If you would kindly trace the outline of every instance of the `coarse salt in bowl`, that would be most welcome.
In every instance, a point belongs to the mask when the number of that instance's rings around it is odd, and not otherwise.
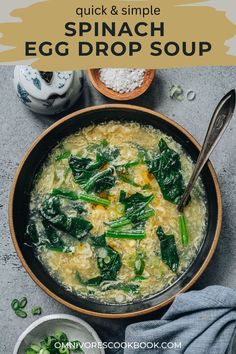
[[[94,87],[101,93],[105,96],[114,100],[122,100],[126,101],[134,99],[138,97],[148,90],[155,76],[155,70],[137,69],[131,68],[101,68],[99,69],[92,69],[88,71],[88,75]]]

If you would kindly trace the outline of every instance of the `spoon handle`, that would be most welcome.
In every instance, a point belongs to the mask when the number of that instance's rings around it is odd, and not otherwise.
[[[235,107],[235,101],[236,99],[235,90],[231,90],[229,93],[224,96],[217,106],[215,110],[209,125],[202,148],[196,163],[191,177],[183,195],[177,208],[179,212],[183,212],[183,210],[189,199],[189,197],[194,185],[200,174],[209,157],[224,133],[233,115]]]

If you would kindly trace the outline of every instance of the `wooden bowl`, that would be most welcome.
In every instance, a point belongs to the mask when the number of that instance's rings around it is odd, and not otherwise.
[[[88,76],[90,80],[93,85],[99,92],[105,96],[114,100],[121,101],[125,101],[132,100],[140,96],[145,92],[146,92],[151,85],[155,76],[155,74],[156,70],[152,69],[146,70],[144,75],[144,79],[142,85],[133,91],[125,93],[121,93],[114,91],[106,86],[100,79],[99,69],[92,69],[88,70]]]

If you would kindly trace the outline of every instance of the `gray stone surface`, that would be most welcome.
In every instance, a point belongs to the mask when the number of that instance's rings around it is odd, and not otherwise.
[[[20,333],[36,319],[30,314],[27,319],[18,319],[10,308],[10,301],[15,297],[27,296],[29,300],[29,307],[36,305],[42,305],[44,315],[55,313],[73,313],[50,298],[32,281],[23,268],[15,253],[10,237],[7,218],[8,196],[10,187],[16,167],[26,150],[36,137],[47,127],[55,121],[55,119],[36,115],[26,110],[18,100],[13,90],[12,82],[13,68],[0,66],[0,157],[1,161],[0,176],[0,218],[1,222],[0,253],[0,354],[11,354],[16,340]],[[190,131],[200,143],[203,140],[207,125],[213,111],[220,98],[228,91],[236,86],[236,67],[216,67],[214,68],[197,68],[162,70],[158,71],[154,84],[147,94],[131,103],[151,108],[159,111],[177,121]],[[226,134],[211,159],[218,174],[223,196],[224,214],[223,228],[217,250],[208,268],[194,287],[198,289],[214,284],[219,284],[236,288],[236,239],[235,235],[236,225],[236,119],[235,116]],[[103,320],[77,314],[77,315],[88,321],[97,331],[105,342],[111,339],[123,340],[125,327],[129,323],[136,321],[137,319],[117,320]],[[87,81],[84,93],[75,109],[99,104],[113,102],[98,94]],[[172,84],[180,84],[186,91],[191,89],[195,91],[197,95],[195,100],[190,102],[186,99],[182,102],[173,101],[169,97],[169,90]],[[154,319],[160,317],[165,310],[145,316],[138,320]]]

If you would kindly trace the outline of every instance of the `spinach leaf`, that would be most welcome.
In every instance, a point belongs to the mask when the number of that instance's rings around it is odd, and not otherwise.
[[[67,246],[63,240],[60,237],[57,232],[48,222],[44,221],[43,220],[43,224],[44,226],[46,239],[45,240],[45,244],[48,249],[53,250],[59,252],[69,253],[71,252],[71,248]]]
[[[34,221],[32,220],[30,220],[27,226],[26,233],[26,234],[29,238],[30,242],[31,243],[35,245],[39,244],[39,233],[38,233],[36,225]]]
[[[118,287],[118,289],[123,291],[127,293],[133,294],[137,294],[139,292],[140,286],[139,284],[129,283],[130,284],[123,283],[125,284],[120,284]]]
[[[94,173],[94,167],[90,158],[80,158],[75,156],[71,156],[69,159],[69,167],[71,168],[73,176],[74,176],[75,182],[81,185],[81,189],[85,185],[87,181],[91,178]]]
[[[100,168],[104,166],[113,159],[116,155],[107,152],[99,153],[98,151],[96,161],[94,162],[89,158],[79,158],[75,156],[71,156],[69,160],[69,165],[72,171],[75,180],[86,192],[93,191],[99,193],[109,189],[113,187],[115,183],[115,178],[114,173],[115,171],[113,167],[108,168],[103,171],[99,171]]]
[[[121,189],[119,201],[124,205],[125,212],[125,216],[107,223],[112,229],[121,228],[128,225],[132,224],[140,228],[140,238],[144,238],[146,234],[142,230],[146,221],[155,214],[154,209],[146,209],[146,206],[152,201],[154,197],[153,195],[145,196],[140,193],[136,193],[130,196],[131,197],[126,197],[126,192]],[[109,237],[116,237],[115,234],[112,230],[108,230],[107,235]],[[125,234],[120,233],[120,237],[118,231],[117,237],[124,238]],[[135,237],[137,230],[133,230]],[[127,231],[127,239],[129,234]],[[132,235],[132,229],[131,232]]]
[[[96,247],[106,247],[107,243],[106,244],[106,239],[105,235],[100,235],[102,236],[94,236],[90,237],[90,240],[93,246]]]
[[[181,173],[181,166],[180,157],[178,153],[168,147],[167,143],[162,139],[161,139],[159,143],[159,147],[160,153],[153,159],[146,158],[146,162],[150,172],[154,175],[157,180],[164,198],[171,203],[178,204],[182,195],[183,195],[185,187],[183,177]]]
[[[86,236],[92,228],[92,224],[84,218],[80,217],[70,217],[61,211],[60,203],[60,199],[56,196],[48,196],[44,201],[40,209],[40,212],[43,218],[45,219],[56,228],[67,233],[76,238],[80,239]]]
[[[95,191],[96,193],[100,193],[104,191],[108,190],[114,186],[115,184],[116,179],[114,175],[113,175],[115,171],[113,167],[110,167],[105,170],[97,173],[89,179],[87,183],[85,184],[84,188],[86,192]]]
[[[104,280],[116,280],[117,274],[118,273],[120,269],[122,264],[121,262],[121,258],[118,252],[111,248],[111,247],[108,246],[103,248],[106,252],[106,257],[102,258],[102,257],[98,255],[97,258],[97,263]]]
[[[79,272],[76,273],[76,277],[79,281],[81,284],[91,286],[99,286],[102,282],[107,281],[112,281],[116,280],[117,276],[118,273],[122,265],[121,258],[118,252],[108,246],[104,247],[102,247],[98,249],[97,256],[97,264],[100,271],[101,275],[94,278],[88,279],[82,279]],[[105,257],[101,257],[101,250],[105,252]]]
[[[83,197],[87,197],[87,200],[89,199],[89,196],[78,195],[78,194],[68,189],[54,188],[51,194],[54,196],[59,196],[57,197],[68,199],[74,201],[67,207],[70,207],[76,210],[80,214],[84,213],[86,211],[82,203],[79,203],[78,200],[85,200],[86,198]],[[100,198],[96,198],[99,199],[100,202]],[[92,197],[91,198],[92,200]]]
[[[89,286],[99,286],[104,280],[102,276],[98,276],[90,279],[83,279],[78,271],[77,273],[76,271],[76,278],[82,285]]]
[[[126,197],[126,193],[122,190],[120,193],[120,202],[124,205],[125,209],[125,214],[126,218],[132,221],[132,223],[138,222],[140,217],[144,212],[147,205],[152,201],[154,197],[153,195],[145,196],[140,193],[136,193],[131,195],[130,197]]]
[[[55,188],[53,189],[51,194],[54,196],[59,196],[67,199],[74,200],[78,200],[79,198],[77,194],[77,193],[74,192],[69,190],[64,190],[59,188]]]
[[[42,219],[43,228],[44,226],[44,230],[45,231],[40,234],[37,229],[35,222],[31,219],[30,221],[27,228],[26,233],[29,238],[31,243],[36,246],[44,246],[48,249],[53,250],[59,252],[70,253],[71,251],[71,247],[67,246],[58,234],[56,230],[46,221]]]
[[[139,292],[140,286],[139,284],[131,283],[118,283],[116,284],[112,283],[110,284],[106,284],[102,289],[102,291],[105,291],[115,289],[124,291],[125,293],[136,294]]]
[[[116,148],[114,149],[107,147],[102,146],[97,149],[96,160],[98,162],[102,165],[106,165],[105,164],[114,160],[119,156],[119,149]]]
[[[170,269],[174,272],[176,272],[178,268],[179,264],[179,257],[177,251],[177,249],[174,236],[172,235],[166,235],[163,230],[161,226],[159,226],[156,232],[159,239],[160,240],[161,254],[162,261],[169,266]]]

